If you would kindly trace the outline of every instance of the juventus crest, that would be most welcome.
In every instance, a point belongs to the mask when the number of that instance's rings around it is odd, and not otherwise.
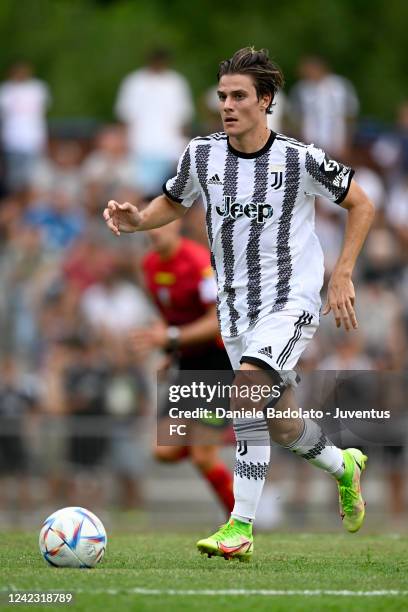
[[[271,188],[275,190],[277,190],[281,188],[283,183],[283,174],[284,166],[282,165],[271,165],[270,167],[272,183],[271,181]]]
[[[272,180],[271,187],[276,190],[281,188],[282,187],[283,179],[283,172],[281,171],[273,171],[271,174]]]

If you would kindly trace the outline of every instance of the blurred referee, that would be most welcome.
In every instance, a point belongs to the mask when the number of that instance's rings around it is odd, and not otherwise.
[[[231,370],[231,366],[220,336],[216,311],[217,290],[210,261],[209,249],[180,235],[181,221],[177,220],[163,227],[154,229],[148,232],[154,248],[143,259],[143,269],[146,286],[163,318],[150,327],[134,330],[133,347],[141,357],[155,349],[165,350],[166,356],[162,370]],[[232,475],[220,458],[218,446],[213,444],[214,440],[221,442],[228,423],[224,420],[212,419],[190,422],[189,429],[193,439],[192,445],[155,445],[154,456],[162,462],[176,462],[188,456],[213,489],[217,497],[228,513],[232,511],[234,503]],[[158,442],[168,436],[171,419],[168,415],[169,405],[159,408]],[[211,444],[204,442],[209,436]],[[194,440],[202,440],[199,445]]]

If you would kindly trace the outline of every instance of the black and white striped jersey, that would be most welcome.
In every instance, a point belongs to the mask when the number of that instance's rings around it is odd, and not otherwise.
[[[196,199],[201,198],[206,208],[207,230],[218,287],[218,310],[222,334],[229,337],[243,333],[268,313],[291,309],[302,310],[317,314],[321,305],[320,292],[323,281],[323,254],[314,229],[314,196],[321,195],[339,203],[346,197],[354,171],[327,157],[323,151],[311,145],[306,145],[285,136],[271,132],[270,138],[264,147],[256,153],[248,154],[234,150],[223,132],[193,139],[180,159],[176,176],[167,181],[163,188],[165,194],[171,199],[189,208]]]

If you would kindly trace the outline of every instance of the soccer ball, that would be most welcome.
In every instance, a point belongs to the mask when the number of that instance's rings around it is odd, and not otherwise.
[[[87,568],[95,567],[103,558],[107,543],[107,536],[102,522],[90,511],[80,507],[66,507],[55,512],[45,520],[40,531],[39,542],[40,550],[45,560],[51,565],[56,567]]]

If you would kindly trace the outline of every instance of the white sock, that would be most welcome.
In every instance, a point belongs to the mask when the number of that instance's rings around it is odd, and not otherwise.
[[[270,441],[268,439],[263,441],[262,445],[248,443],[241,441],[237,442],[236,455],[236,461],[234,471],[234,490],[235,504],[231,516],[241,521],[248,522],[252,522],[255,517],[256,511],[262,492],[269,465],[270,457]]]
[[[344,464],[342,451],[326,438],[324,433],[318,424],[310,419],[304,419],[304,428],[299,438],[286,447],[304,458],[315,466],[326,471],[339,480],[344,474]]]

